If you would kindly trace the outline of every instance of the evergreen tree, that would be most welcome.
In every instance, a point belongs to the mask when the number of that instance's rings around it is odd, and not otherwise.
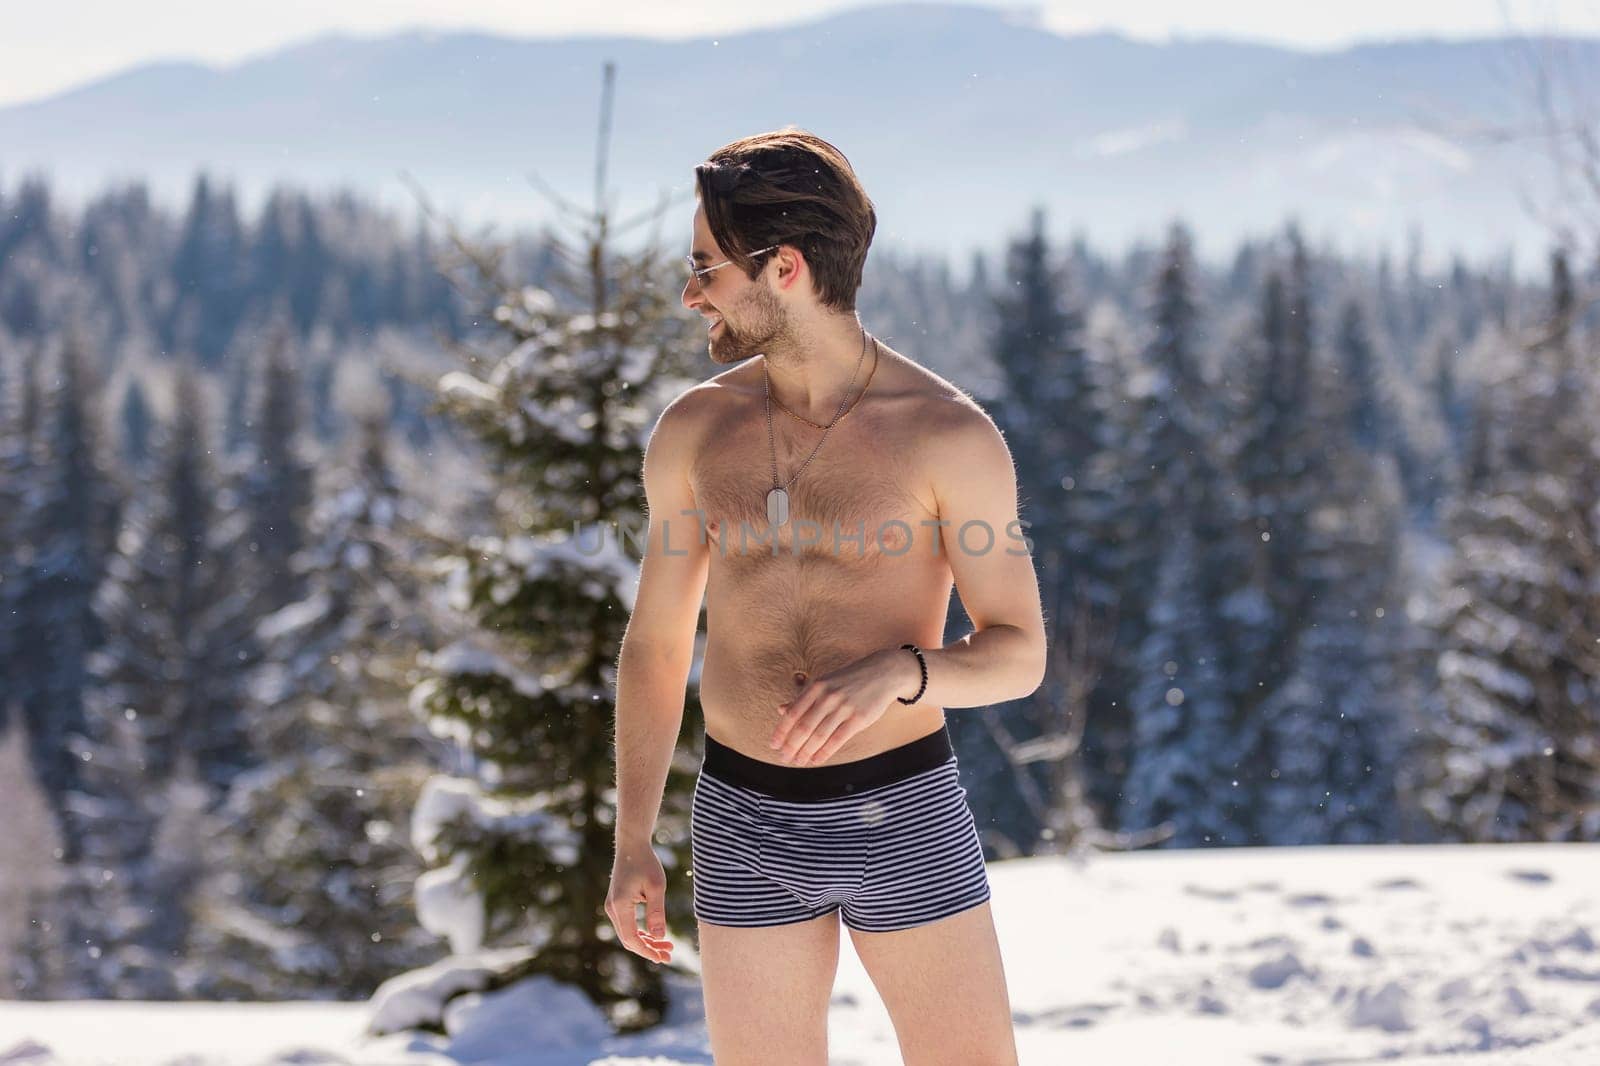
[[[1352,300],[1345,303],[1341,312],[1334,348],[1336,357],[1335,372],[1329,384],[1338,394],[1331,401],[1346,413],[1343,434],[1369,453],[1388,445],[1388,420],[1381,394],[1372,343],[1360,305]]]
[[[0,391],[0,736],[4,735],[20,712],[27,671],[17,656],[25,623],[22,612],[24,579],[31,565],[32,551],[24,518],[35,510],[30,491],[34,483],[34,427],[30,413],[38,407],[37,388],[31,356],[22,358],[20,345],[0,345],[0,369],[5,375],[5,388]]]
[[[151,335],[151,317],[159,300],[157,279],[148,268],[151,250],[168,247],[164,220],[154,211],[147,186],[139,180],[111,190],[85,205],[81,221],[76,230],[76,266],[85,276],[97,315],[103,316],[105,333],[120,340],[139,337],[142,342]]]
[[[46,260],[59,259],[61,250],[60,243],[52,223],[52,198],[49,184],[43,177],[31,176],[22,180],[15,194],[6,201],[4,213],[0,213],[0,262],[14,262],[22,248],[30,246]],[[12,331],[20,336],[34,331],[12,323]]]
[[[439,951],[432,937],[416,925],[409,892],[421,869],[403,828],[427,770],[418,724],[407,706],[407,665],[399,656],[431,640],[411,558],[417,505],[399,492],[385,450],[383,421],[365,421],[358,454],[340,468],[312,516],[310,545],[293,559],[307,595],[264,619],[257,630],[264,657],[252,680],[252,744],[262,766],[235,779],[224,811],[217,860],[204,888],[195,954],[210,961],[198,985],[207,998],[298,999],[365,997],[394,972],[433,962]]]
[[[211,179],[204,173],[197,178],[171,268],[171,280],[178,293],[163,322],[162,342],[168,350],[195,351],[208,366],[217,363],[232,338],[248,298],[246,238],[231,189],[215,190]]]
[[[1137,616],[1122,626],[1133,651],[1124,666],[1126,702],[1135,728],[1131,764],[1119,801],[1119,825],[1125,830],[1171,830],[1169,842],[1180,847],[1243,842],[1248,821],[1236,763],[1239,735],[1224,682],[1234,668],[1225,645],[1223,607],[1230,575],[1240,572],[1229,493],[1213,449],[1216,418],[1199,362],[1198,309],[1193,293],[1191,239],[1184,228],[1175,224],[1153,284],[1151,339],[1130,369],[1126,423],[1116,471],[1124,501],[1117,539],[1124,547],[1124,574],[1118,585],[1130,594]]]
[[[193,755],[199,776],[219,795],[233,775],[250,764],[240,713],[241,677],[257,656],[249,633],[258,613],[248,588],[239,579],[244,554],[235,492],[219,489],[211,463],[210,431],[197,369],[187,361],[176,375],[172,422],[161,427],[154,484],[137,496],[126,517],[119,550],[96,606],[96,616],[112,639],[96,658],[95,675],[114,705],[133,709],[140,721],[146,767],[153,782],[164,783],[174,775],[182,752]]]
[[[1007,261],[1007,279],[995,301],[998,330],[993,354],[1006,390],[995,406],[997,425],[1025,446],[1017,449],[1016,463],[1029,535],[1038,543],[1037,558],[1050,616],[1061,618],[1070,598],[1087,598],[1104,604],[1113,595],[1106,585],[1107,561],[1097,553],[1087,500],[1092,498],[1091,466],[1101,447],[1096,389],[1082,338],[1082,314],[1067,303],[1064,280],[1053,263],[1042,210],[1034,210],[1029,235],[1011,244]]]
[[[42,449],[33,473],[35,491],[17,518],[22,532],[22,556],[8,604],[17,622],[12,645],[13,672],[9,685],[28,723],[33,768],[60,824],[66,861],[76,856],[80,827],[70,815],[66,799],[79,785],[79,762],[70,751],[69,738],[84,733],[84,694],[89,681],[85,662],[101,638],[90,607],[105,567],[117,514],[115,490],[104,472],[94,431],[96,395],[87,380],[77,337],[70,335],[60,351],[47,424],[39,437]]]
[[[258,608],[267,613],[301,598],[301,575],[290,566],[293,556],[301,547],[305,517],[312,491],[312,473],[300,453],[300,387],[288,350],[289,338],[281,324],[268,339],[255,416],[252,421],[249,463],[239,480],[250,523],[249,540],[252,575],[257,587]]]
[[[1289,232],[1290,262],[1286,281],[1276,270],[1269,272],[1263,289],[1259,339],[1242,379],[1255,383],[1245,394],[1227,464],[1238,484],[1247,519],[1242,534],[1254,546],[1247,581],[1231,593],[1224,609],[1229,618],[1228,653],[1236,665],[1227,675],[1239,730],[1230,764],[1252,809],[1265,810],[1261,795],[1271,787],[1270,725],[1263,720],[1259,706],[1287,680],[1294,667],[1296,646],[1323,588],[1320,579],[1302,564],[1314,550],[1310,514],[1317,505],[1327,479],[1324,461],[1332,442],[1313,409],[1315,378],[1310,261],[1296,229]],[[1251,826],[1251,838],[1233,843],[1259,843],[1259,826]]]
[[[1470,840],[1594,840],[1600,837],[1600,744],[1600,564],[1595,552],[1600,536],[1600,387],[1592,361],[1577,359],[1572,320],[1574,301],[1563,256],[1552,260],[1552,308],[1540,333],[1512,360],[1504,361],[1489,388],[1499,401],[1488,425],[1493,439],[1481,449],[1479,486],[1450,508],[1448,522],[1456,549],[1433,621],[1442,645],[1437,664],[1438,684],[1427,705],[1425,736],[1429,759],[1418,769],[1421,802],[1443,837]]]
[[[1122,791],[1118,826],[1127,831],[1155,830],[1171,846],[1190,847],[1243,843],[1250,828],[1246,802],[1237,773],[1238,732],[1221,668],[1219,632],[1202,590],[1204,567],[1192,532],[1180,521],[1170,535],[1171,543],[1161,559],[1158,583],[1149,618],[1149,635],[1139,648],[1137,681],[1127,697],[1134,710],[1134,758]]]
[[[1005,281],[994,299],[996,330],[992,354],[1002,380],[1002,394],[990,403],[996,423],[1011,441],[1018,475],[1020,514],[1033,545],[1053,659],[1073,672],[1048,676],[1040,691],[1023,702],[1022,736],[1015,736],[997,709],[985,710],[981,720],[1008,759],[988,775],[975,763],[973,785],[981,790],[992,776],[1012,779],[1033,772],[1030,762],[1043,762],[1049,784],[1042,803],[1029,803],[1034,818],[1057,846],[1072,843],[1058,838],[1083,824],[1084,812],[1065,809],[1081,800],[1061,791],[1076,792],[1076,736],[1081,736],[1098,663],[1090,648],[1072,643],[1083,630],[1070,621],[1081,616],[1103,617],[1116,602],[1109,577],[1112,565],[1097,534],[1106,527],[1107,500],[1096,481],[1096,464],[1103,442],[1098,394],[1083,342],[1082,314],[1069,304],[1062,275],[1046,237],[1044,210],[1033,211],[1029,233],[1009,245]],[[1033,760],[1020,755],[1031,748],[1049,756]],[[1024,799],[1035,792],[1031,782],[1019,783]]]
[[[1315,591],[1293,647],[1291,672],[1261,703],[1257,718],[1265,733],[1262,751],[1269,770],[1262,784],[1259,835],[1268,844],[1371,843],[1396,838],[1396,765],[1400,718],[1407,696],[1400,655],[1405,637],[1398,555],[1404,512],[1398,467],[1389,455],[1363,448],[1363,430],[1371,423],[1356,411],[1366,400],[1348,372],[1351,341],[1364,335],[1358,312],[1346,308],[1337,361],[1328,367],[1314,360],[1305,423],[1308,436],[1331,442],[1316,468],[1318,496],[1306,518],[1299,562],[1299,579]],[[1356,447],[1338,445],[1350,437]]]
[[[455,952],[500,943],[530,944],[534,954],[491,984],[537,972],[576,985],[625,1029],[658,1023],[666,1006],[660,969],[621,946],[604,910],[612,863],[614,811],[614,708],[616,667],[637,574],[644,501],[639,475],[649,424],[672,392],[692,382],[688,368],[672,361],[694,348],[665,253],[649,243],[637,254],[613,249],[608,212],[599,204],[585,224],[581,248],[553,236],[560,261],[544,286],[516,285],[501,276],[499,252],[476,247],[467,254],[495,304],[484,318],[505,332],[506,354],[485,366],[470,352],[468,366],[441,381],[444,404],[488,447],[499,482],[503,532],[461,544],[451,558],[453,601],[479,628],[428,659],[432,670],[414,696],[436,733],[458,738],[463,771],[430,780],[419,805],[413,839],[433,868],[418,887],[423,924],[450,933]],[[668,776],[657,838],[668,870],[687,870],[691,761],[684,757]],[[689,913],[689,886],[681,876],[669,878],[668,914]],[[451,895],[466,912],[441,915],[428,901]],[[692,735],[680,722],[680,742]]]
[[[60,937],[60,958],[46,969],[55,985],[33,988],[36,994],[170,999],[192,995],[206,962],[191,955],[192,887],[213,837],[207,815],[223,784],[244,765],[237,676],[250,660],[243,650],[247,601],[237,590],[238,556],[213,518],[214,489],[204,457],[208,453],[205,414],[193,364],[185,364],[177,379],[173,421],[157,429],[158,455],[123,517],[125,526],[92,604],[94,621],[107,638],[86,663],[91,680],[82,727],[69,740],[68,753],[78,771],[68,812],[79,845],[66,856],[63,888],[33,919]]]

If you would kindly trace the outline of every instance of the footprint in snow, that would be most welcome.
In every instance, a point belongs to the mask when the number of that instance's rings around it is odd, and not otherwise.
[[[1424,886],[1413,878],[1401,877],[1378,882],[1372,886],[1378,889],[1420,889]]]

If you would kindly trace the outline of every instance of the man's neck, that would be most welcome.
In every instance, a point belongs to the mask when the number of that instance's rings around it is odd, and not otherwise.
[[[764,356],[773,397],[789,410],[825,425],[837,415],[842,405],[860,392],[872,357],[871,346],[855,314],[833,317],[799,334],[794,342],[773,344]]]

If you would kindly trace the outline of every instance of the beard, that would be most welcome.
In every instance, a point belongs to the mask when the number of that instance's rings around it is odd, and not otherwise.
[[[725,316],[722,323],[708,339],[708,353],[712,361],[719,365],[729,365],[768,351],[776,340],[784,338],[788,332],[787,314],[778,298],[765,288],[757,286],[750,297],[741,303],[739,310],[744,322],[738,327]]]

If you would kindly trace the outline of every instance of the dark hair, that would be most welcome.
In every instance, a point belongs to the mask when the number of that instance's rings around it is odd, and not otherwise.
[[[809,266],[822,304],[839,312],[855,311],[855,295],[862,282],[863,268],[876,226],[875,209],[844,154],[827,141],[790,125],[783,129],[739,139],[716,150],[695,169],[697,191],[710,231],[720,247],[753,281],[766,255],[750,255],[755,250],[785,243],[800,248]]]

